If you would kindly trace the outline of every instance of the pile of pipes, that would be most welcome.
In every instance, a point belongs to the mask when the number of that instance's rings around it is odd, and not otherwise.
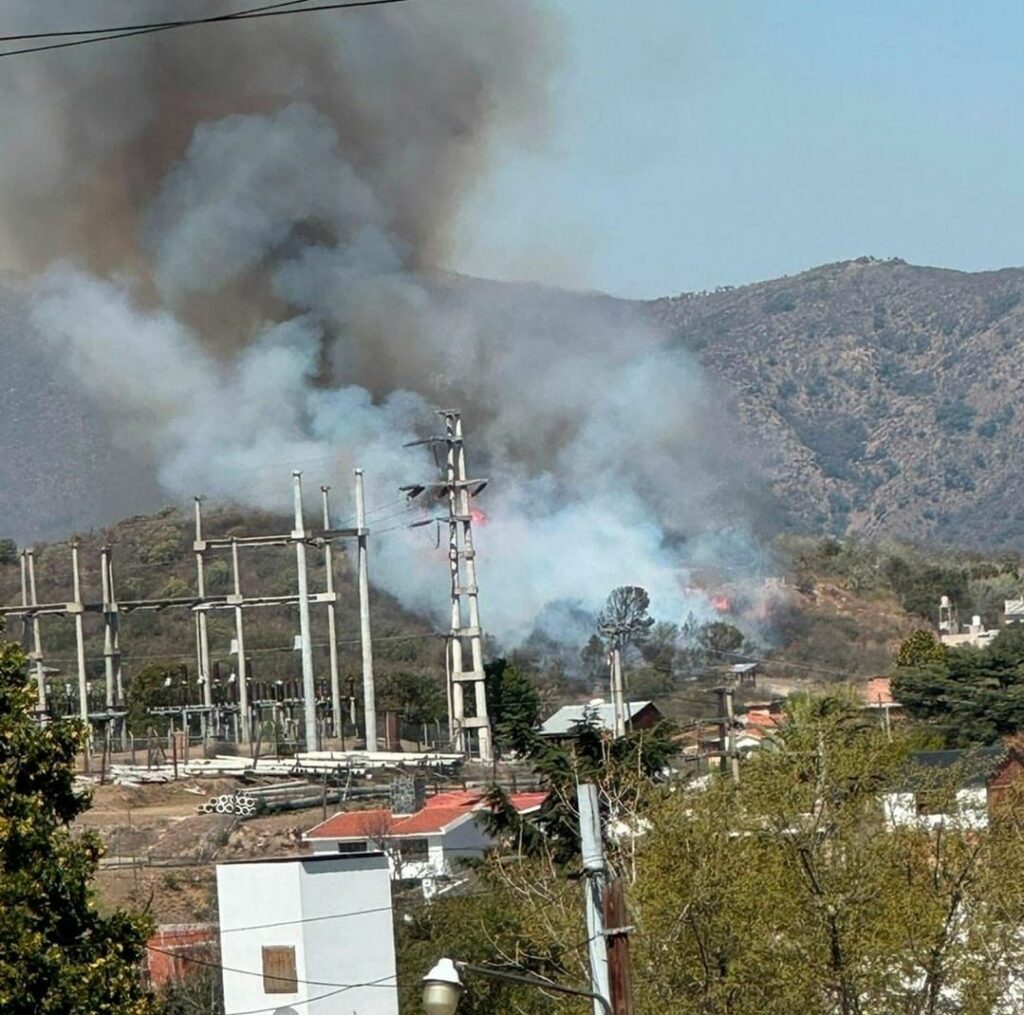
[[[315,807],[324,803],[336,803],[346,798],[347,790],[342,787],[328,787],[301,781],[264,786],[248,787],[235,793],[225,794],[209,799],[197,808],[200,813],[235,814],[243,818],[250,818],[262,814]]]
[[[211,759],[180,760],[176,765],[166,763],[152,766],[121,764],[111,765],[107,773],[112,782],[123,785],[170,782],[179,777],[272,776],[335,776],[372,777],[375,771],[409,767],[433,770],[440,773],[454,773],[463,761],[459,754],[430,752],[404,752],[318,751],[300,753],[292,757],[265,756],[257,759],[221,755]]]
[[[262,757],[255,760],[244,757],[218,756],[213,759],[199,759],[190,761],[180,766],[188,775],[242,775],[251,773],[278,775],[349,773],[363,775],[370,771],[403,767],[424,768],[445,771],[458,769],[463,759],[459,754],[430,752],[407,752],[317,751],[299,753],[290,758]]]
[[[257,801],[253,798],[242,793],[235,794],[223,794],[206,801],[198,807],[199,813],[236,814],[242,817],[254,817],[257,812]]]

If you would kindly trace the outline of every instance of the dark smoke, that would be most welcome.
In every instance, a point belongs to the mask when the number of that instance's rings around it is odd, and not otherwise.
[[[472,435],[473,466],[495,478],[485,505],[491,520],[479,532],[488,626],[506,636],[521,634],[546,603],[570,599],[596,606],[615,584],[649,587],[657,612],[672,619],[704,605],[687,590],[685,564],[748,544],[742,529],[720,530],[736,500],[737,468],[726,421],[698,368],[630,307],[613,300],[458,278],[442,271],[459,205],[495,155],[544,131],[555,27],[530,3],[440,0],[391,8],[196,29],[7,61],[0,69],[9,78],[0,184],[4,252],[30,288],[34,326],[134,450],[149,457],[164,489],[273,503],[287,492],[287,463],[335,459],[342,468],[365,465],[375,501],[390,500],[398,484],[427,470],[400,445],[422,433],[436,405],[461,407]],[[411,606],[430,609],[444,596],[431,532],[422,530],[382,537],[375,555],[376,577]],[[67,12],[45,16],[27,1],[18,5],[12,29],[66,24]],[[139,20],[178,17],[209,4],[133,4]],[[89,24],[110,20],[113,3],[76,4],[75,17]]]

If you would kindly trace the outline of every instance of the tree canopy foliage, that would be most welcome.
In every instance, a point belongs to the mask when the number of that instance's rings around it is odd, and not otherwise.
[[[485,666],[487,696],[495,747],[502,756],[511,752],[525,756],[533,749],[536,739],[536,729],[540,720],[540,697],[530,678],[504,658],[498,658]]]
[[[637,586],[621,586],[612,591],[598,619],[598,630],[614,646],[621,648],[644,640],[655,621],[649,614],[650,598],[646,590]]]
[[[606,743],[600,762],[585,737],[576,759],[580,778],[599,780],[610,869],[627,883],[636,1015],[785,1015],[798,1010],[817,1015],[978,1015],[1012,1011],[1024,952],[1019,927],[1024,914],[1024,851],[1020,847],[1019,802],[982,830],[952,815],[941,827],[888,825],[881,794],[901,784],[912,742],[896,731],[892,740],[865,718],[856,700],[832,696],[794,700],[773,746],[745,760],[740,786],[717,774],[687,784],[669,783],[617,769]],[[401,982],[414,984],[440,954],[530,970],[569,985],[588,982],[586,935],[577,856],[553,847],[545,833],[539,841],[482,865],[471,893],[441,897],[400,922]],[[467,979],[466,1009],[476,1015],[544,1015],[552,1002],[540,991]],[[564,1002],[565,1011],[584,1012],[586,1003]]]
[[[147,921],[120,911],[104,916],[96,910],[90,886],[102,850],[98,839],[92,831],[72,833],[71,822],[88,807],[88,799],[74,788],[74,761],[85,731],[75,722],[38,724],[31,715],[32,698],[24,674],[24,657],[17,647],[0,642],[0,1010],[7,1015],[145,1015],[152,1010],[151,998],[140,985],[138,966],[144,951]]]
[[[987,648],[941,648],[941,654],[922,652],[923,639],[919,640],[917,650],[906,642],[900,653],[909,665],[898,665],[893,678],[893,692],[911,717],[928,725],[942,736],[947,746],[958,747],[995,743],[999,738],[1024,731],[1024,625],[1005,628]]]

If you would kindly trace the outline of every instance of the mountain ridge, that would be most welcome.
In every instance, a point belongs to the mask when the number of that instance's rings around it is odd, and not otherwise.
[[[484,292],[537,291],[546,316],[556,320],[561,309],[589,308],[627,324],[636,315],[662,329],[667,342],[694,355],[741,428],[790,530],[841,535],[851,533],[974,546],[1022,544],[1024,481],[1013,468],[1024,449],[1024,416],[1017,408],[1022,382],[1016,362],[1024,345],[1024,268],[1006,268],[973,273],[861,256],[760,283],[640,301],[593,293],[448,275],[447,284],[478,287]],[[119,447],[119,434],[80,394],[32,338],[20,292],[0,291],[0,365],[8,388],[0,428],[0,534],[21,540],[50,537],[162,505],[150,465]]]
[[[735,288],[647,301],[644,310],[728,389],[734,411],[761,448],[767,477],[794,527],[842,534],[851,532],[974,545],[1020,542],[1024,513],[1017,508],[1024,485],[1012,468],[1024,445],[1024,420],[1015,406],[1021,383],[1013,364],[1024,343],[1024,268],[971,273],[865,257],[824,265],[796,275]]]

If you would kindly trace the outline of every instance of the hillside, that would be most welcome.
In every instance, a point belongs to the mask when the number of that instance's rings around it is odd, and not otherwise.
[[[792,526],[806,531],[859,532],[964,545],[1021,544],[1024,535],[1023,480],[1016,464],[1024,447],[1024,416],[1016,407],[1023,382],[1018,360],[1024,344],[1024,270],[1012,269],[974,274],[865,258],[820,267],[799,275],[734,289],[656,300],[645,308],[721,381],[742,422],[760,444],[766,473]]]
[[[100,548],[107,543],[112,547],[118,600],[187,596],[195,591],[196,575],[192,544],[192,519],[179,510],[167,509],[150,516],[139,516],[82,535],[81,564],[84,599],[100,600]],[[390,675],[408,671],[440,673],[444,661],[441,643],[429,635],[433,628],[426,620],[410,615],[389,595],[373,589],[371,600],[374,627],[375,669],[385,683]],[[151,662],[187,665],[193,692],[197,696],[193,619],[188,610],[130,612],[120,622],[126,680]],[[300,661],[292,646],[299,626],[295,607],[269,607],[246,614],[246,645],[255,681],[300,680]],[[294,551],[286,547],[239,551],[243,593],[293,594],[297,589]],[[339,594],[338,617],[339,657],[343,681],[360,675],[357,589],[347,553],[335,552],[335,586]],[[71,555],[66,541],[35,546],[38,601],[63,603],[71,598]],[[205,512],[204,530],[210,537],[290,531],[291,521],[262,513],[222,507]],[[72,619],[46,617],[40,622],[46,663],[63,671],[54,681],[57,697],[75,673],[74,625]],[[236,667],[230,648],[235,631],[232,611],[214,611],[208,623],[211,654],[224,679]],[[96,614],[86,615],[86,649],[95,705],[101,702],[103,679],[102,621]],[[20,570],[16,557],[0,557],[0,605],[20,603]],[[311,620],[317,676],[327,677],[327,622],[324,608],[313,608]],[[207,589],[215,595],[231,591],[230,554],[213,554],[206,567]],[[325,578],[322,554],[313,550],[308,555],[310,592],[323,591]],[[8,635],[20,638],[20,625],[14,621]]]
[[[515,333],[512,321],[528,310],[535,328],[550,329],[567,316],[604,328],[625,329],[638,314],[655,320],[675,343],[698,356],[748,436],[779,510],[759,501],[752,511],[773,527],[776,513],[786,528],[812,533],[858,532],[966,546],[1021,545],[1023,479],[1014,466],[1024,446],[1024,417],[1016,405],[1022,381],[1017,362],[1024,340],[1024,269],[969,273],[861,258],[754,285],[641,302],[475,279],[447,279],[446,285],[474,291],[496,334]],[[0,435],[0,534],[20,540],[60,537],[74,526],[103,524],[132,511],[154,510],[163,500],[150,463],[123,450],[121,435],[52,362],[28,326],[21,296],[0,282],[0,366],[6,381]]]

